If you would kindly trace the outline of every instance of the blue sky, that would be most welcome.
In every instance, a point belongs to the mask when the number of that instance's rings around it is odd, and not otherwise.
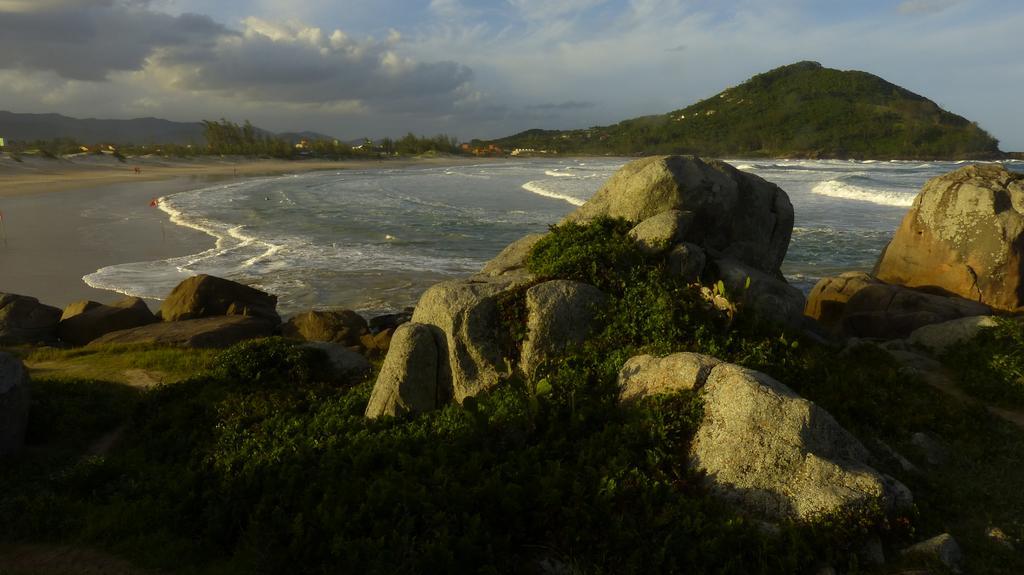
[[[24,112],[58,112],[83,117],[164,117],[177,120],[226,117],[238,121],[246,119],[272,130],[313,129],[343,138],[445,132],[463,138],[500,136],[535,127],[558,128],[586,127],[680,108],[773,67],[813,59],[833,68],[866,70],[935,100],[945,108],[974,120],[1002,141],[1003,150],[1024,150],[1024,115],[1017,110],[1024,88],[1024,3],[1001,0],[723,0],[303,0],[0,0],[0,36],[6,40],[0,59],[0,108]]]

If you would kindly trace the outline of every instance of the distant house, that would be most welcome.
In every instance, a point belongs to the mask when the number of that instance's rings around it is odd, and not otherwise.
[[[308,141],[303,139],[294,145],[295,149],[301,150],[305,150],[309,148],[309,143]]]

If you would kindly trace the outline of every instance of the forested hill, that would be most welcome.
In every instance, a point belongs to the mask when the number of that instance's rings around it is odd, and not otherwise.
[[[866,72],[829,69],[815,62],[801,62],[765,72],[707,99],[667,114],[634,118],[611,126],[569,131],[533,130],[489,142],[505,149],[525,148],[560,153],[639,155],[663,153],[688,153],[710,156],[892,159],[977,159],[1001,157],[998,141],[971,121],[944,110],[930,100]]]

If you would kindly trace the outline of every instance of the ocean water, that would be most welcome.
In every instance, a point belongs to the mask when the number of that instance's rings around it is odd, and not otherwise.
[[[159,300],[184,278],[201,272],[240,281],[279,295],[279,310],[285,315],[311,308],[351,308],[371,315],[412,306],[425,289],[437,281],[472,274],[510,242],[528,233],[541,232],[588,199],[627,158],[531,159],[450,167],[328,171],[223,184],[162,197],[158,205],[174,224],[194,228],[211,236],[212,248],[188,256],[107,266],[83,278],[89,286]],[[960,167],[964,162],[883,162],[780,160],[736,160],[732,165],[778,184],[789,194],[797,217],[783,272],[792,283],[807,292],[820,277],[852,270],[870,270],[922,185],[929,179]],[[1024,163],[1008,162],[1009,168],[1024,171]]]

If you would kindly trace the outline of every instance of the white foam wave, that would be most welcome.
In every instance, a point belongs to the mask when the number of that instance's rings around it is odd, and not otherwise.
[[[545,175],[552,177],[574,177],[575,175],[571,173],[564,172],[558,171],[558,168],[553,170],[546,170]]]
[[[901,192],[874,189],[853,185],[845,182],[834,180],[828,180],[815,185],[812,189],[812,193],[819,195],[835,198],[873,203],[879,205],[907,207],[912,205],[915,195]]]
[[[751,164],[742,164],[735,166],[737,170],[745,171],[749,171],[758,169],[758,166]]]
[[[581,206],[586,202],[584,200],[562,193],[557,192],[543,187],[543,182],[537,181],[532,181],[521,185],[522,189],[541,196],[564,201],[572,205]]]

